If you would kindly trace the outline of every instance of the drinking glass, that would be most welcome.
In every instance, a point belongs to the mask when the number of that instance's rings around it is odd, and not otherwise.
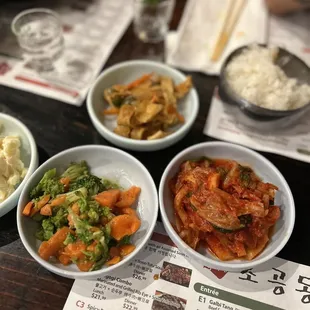
[[[175,0],[134,0],[134,31],[138,38],[144,42],[153,43],[157,43],[163,41],[168,31],[169,27],[169,23],[171,19],[175,3]]]
[[[25,10],[18,14],[13,20],[11,26],[13,32],[16,36],[23,53],[23,55],[27,62],[27,65],[31,68],[38,71],[46,71],[53,70],[53,64],[62,54],[64,47],[64,43],[62,25],[57,13],[51,10],[42,8],[37,8],[35,9]]]

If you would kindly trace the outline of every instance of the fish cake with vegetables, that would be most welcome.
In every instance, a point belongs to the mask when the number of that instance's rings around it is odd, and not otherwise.
[[[23,215],[31,218],[39,223],[39,228],[36,234],[36,238],[42,241],[38,251],[41,258],[48,261],[52,257],[57,258],[62,265],[76,264],[80,271],[86,272],[100,269],[103,265],[110,266],[116,264],[122,260],[124,256],[128,255],[135,250],[135,246],[131,243],[131,236],[139,230],[141,223],[139,218],[133,207],[139,196],[141,189],[136,185],[124,191],[118,184],[91,174],[86,162],[82,161],[78,163],[73,163],[68,166],[64,173],[60,174],[54,168],[46,171],[39,183],[30,191],[29,195],[31,200],[27,203],[22,211]]]
[[[117,115],[117,125],[114,131],[118,135],[129,138],[139,140],[153,140],[162,138],[172,133],[170,129],[177,125],[184,123],[184,118],[178,111],[178,105],[183,97],[186,96],[192,87],[192,80],[189,75],[185,81],[177,85],[173,81],[170,77],[158,75],[154,73],[150,73],[142,76],[127,85],[116,85],[104,90],[104,98],[110,106],[102,112],[106,118],[112,115]]]

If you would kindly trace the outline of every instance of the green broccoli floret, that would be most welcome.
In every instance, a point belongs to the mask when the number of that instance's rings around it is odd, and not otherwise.
[[[69,192],[65,194],[66,196],[66,201],[70,204],[80,200],[81,199],[85,199],[87,196],[87,189],[85,188],[81,188],[74,191]]]
[[[53,199],[56,195],[64,193],[64,185],[60,183],[57,177],[56,176],[56,169],[51,169],[46,172],[38,184],[31,190],[30,194],[30,198],[32,199],[40,197],[40,196],[50,194]]]
[[[86,221],[81,219],[73,212],[71,208],[68,208],[68,210],[70,214],[76,230],[77,237],[81,240],[87,244],[91,244],[89,243],[94,239],[93,232],[89,231],[92,226]]]
[[[36,239],[40,240],[41,241],[45,241],[44,236],[44,231],[41,227],[41,229],[38,229],[35,234]]]
[[[68,211],[64,208],[59,208],[56,213],[55,215],[50,218],[51,222],[53,223],[56,228],[60,228],[64,226],[68,225],[68,219],[67,221]]]
[[[99,222],[99,215],[97,211],[96,213],[96,210],[92,208],[88,211],[87,216],[88,214],[88,218],[91,224],[95,224]]]
[[[68,233],[66,238],[64,242],[63,241],[64,245],[69,245],[67,244],[74,243],[76,241],[76,237],[73,235],[74,234]]]
[[[79,163],[74,163],[76,162],[71,163],[64,173],[63,173],[61,177],[68,177],[70,180],[70,182],[73,182],[78,178],[82,176],[87,175],[89,174],[89,170],[86,161],[82,161]]]
[[[124,236],[119,242],[119,245],[126,245],[130,244],[130,237],[132,236],[129,235]]]
[[[52,222],[50,218],[46,219],[45,218],[42,222],[43,236],[44,240],[48,240],[53,236],[55,229],[55,227]]]
[[[75,179],[77,180],[70,185],[70,190],[74,190],[78,189],[82,187],[87,189],[88,191],[89,196],[93,196],[101,192],[105,189],[104,185],[101,183],[101,179],[93,175],[86,175]]]

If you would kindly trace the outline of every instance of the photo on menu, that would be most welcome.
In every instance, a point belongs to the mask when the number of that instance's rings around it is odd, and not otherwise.
[[[154,297],[154,298],[152,306],[152,310],[184,310],[186,306],[186,300],[182,298],[171,295],[160,291],[156,291]]]
[[[180,266],[164,261],[162,270],[160,274],[160,278],[166,281],[186,287],[189,287],[190,282],[191,278],[192,270],[184,267]]]

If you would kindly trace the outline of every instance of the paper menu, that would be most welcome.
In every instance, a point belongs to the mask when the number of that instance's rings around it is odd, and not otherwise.
[[[243,310],[248,309],[257,310],[296,309],[301,310],[310,308],[310,267],[301,265],[278,258],[274,258],[260,267],[236,273],[225,272],[208,268],[189,261],[175,246],[165,232],[161,223],[157,223],[156,229],[148,243],[135,259],[130,262],[128,266],[110,275],[92,281],[76,280],[74,283],[63,310],[83,309],[98,310],[122,309],[135,310],[149,309],[156,310],[202,310],[206,309],[215,310]]]
[[[76,0],[72,9],[64,0],[62,4],[59,0],[59,14],[63,23],[64,36],[65,40],[65,48],[64,53],[60,59],[55,62],[55,70],[38,73],[30,68],[22,58],[17,58],[11,46],[8,46],[4,56],[3,48],[0,54],[0,84],[23,90],[78,106],[82,104],[90,87],[106,62],[114,48],[128,27],[132,19],[133,13],[131,0],[114,0],[86,1]]]
[[[265,122],[257,121],[251,119],[243,114],[237,106],[223,102],[218,95],[216,89],[211,103],[209,112],[204,129],[204,134],[222,140],[243,145],[256,150],[274,153],[310,163],[310,112],[309,110],[299,119],[297,124],[293,117],[289,120],[294,122],[294,126],[288,126],[288,122],[287,118],[278,120],[276,124],[277,130],[271,129],[269,131]]]

